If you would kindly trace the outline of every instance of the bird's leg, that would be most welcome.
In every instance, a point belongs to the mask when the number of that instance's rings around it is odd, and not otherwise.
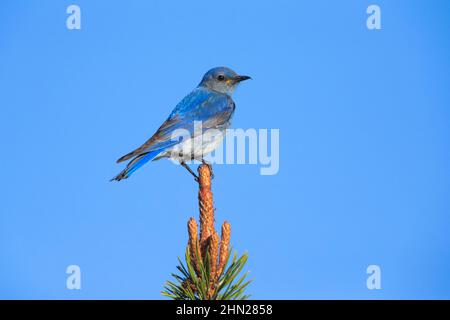
[[[212,170],[212,165],[208,162],[202,158],[202,160],[201,160],[203,164],[208,166],[211,173],[211,179],[215,178],[214,177],[214,174]]]
[[[180,164],[193,176],[194,176],[195,181],[199,182],[198,181],[199,178],[198,177],[191,169],[184,161],[181,161]]]

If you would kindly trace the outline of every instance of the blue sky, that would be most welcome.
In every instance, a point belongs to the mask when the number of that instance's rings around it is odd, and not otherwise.
[[[253,282],[247,291],[256,299],[311,299],[450,298],[450,142],[450,2],[446,1],[187,1],[11,1],[0,4],[0,104],[2,119],[0,130],[2,178],[0,216],[0,298],[87,299],[119,298],[160,299],[162,287],[184,252],[187,239],[186,222],[191,215],[197,218],[196,185],[186,171],[165,160],[149,164],[126,181],[111,184],[108,180],[122,169],[114,161],[146,140],[168,115],[179,100],[199,83],[202,74],[213,66],[226,65],[255,79],[243,84],[234,95],[237,107],[233,124],[235,128],[280,128],[280,172],[273,176],[261,176],[257,165],[215,165],[214,190],[217,225],[226,219],[232,223],[232,244],[239,253],[249,252],[248,269]],[[382,8],[382,30],[366,29],[366,7],[374,2]],[[73,264],[81,266],[82,290],[66,290],[66,266]],[[82,30],[66,29],[66,9],[71,3],[81,6]],[[368,290],[366,268],[372,264],[380,265],[382,290]]]

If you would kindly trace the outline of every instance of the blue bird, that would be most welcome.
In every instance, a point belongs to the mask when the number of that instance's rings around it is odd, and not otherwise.
[[[225,131],[230,125],[235,108],[235,104],[231,97],[239,82],[252,78],[248,76],[239,75],[231,69],[224,67],[218,67],[210,70],[204,75],[199,85],[190,93],[178,103],[168,118],[159,128],[154,135],[138,148],[117,160],[118,163],[131,159],[126,168],[111,180],[119,181],[127,178],[146,163],[163,158],[175,159],[197,179],[195,174],[185,162],[189,160],[203,160],[204,155],[209,153],[219,146]],[[209,137],[205,139],[206,134],[213,131],[221,133],[219,138]],[[189,134],[185,139],[174,138],[180,130]],[[201,130],[197,130],[195,124],[201,122]]]

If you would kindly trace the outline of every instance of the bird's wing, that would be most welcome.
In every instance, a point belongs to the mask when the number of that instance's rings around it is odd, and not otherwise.
[[[196,89],[183,99],[175,108],[169,117],[160,127],[153,136],[138,148],[117,160],[118,163],[132,158],[146,152],[160,150],[162,151],[179,143],[178,139],[174,141],[172,135],[176,129],[183,129],[189,131],[192,136],[194,133],[194,121],[202,121],[202,131],[214,128],[219,129],[228,125],[235,108],[234,103],[230,97],[224,94],[220,94],[202,89]]]

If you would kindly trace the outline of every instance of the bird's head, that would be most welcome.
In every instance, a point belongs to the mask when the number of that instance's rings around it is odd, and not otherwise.
[[[204,76],[202,80],[199,85],[201,87],[205,87],[212,90],[223,93],[231,95],[234,91],[237,85],[242,81],[247,80],[252,78],[248,76],[239,75],[232,70],[226,67],[217,67],[208,71]]]

